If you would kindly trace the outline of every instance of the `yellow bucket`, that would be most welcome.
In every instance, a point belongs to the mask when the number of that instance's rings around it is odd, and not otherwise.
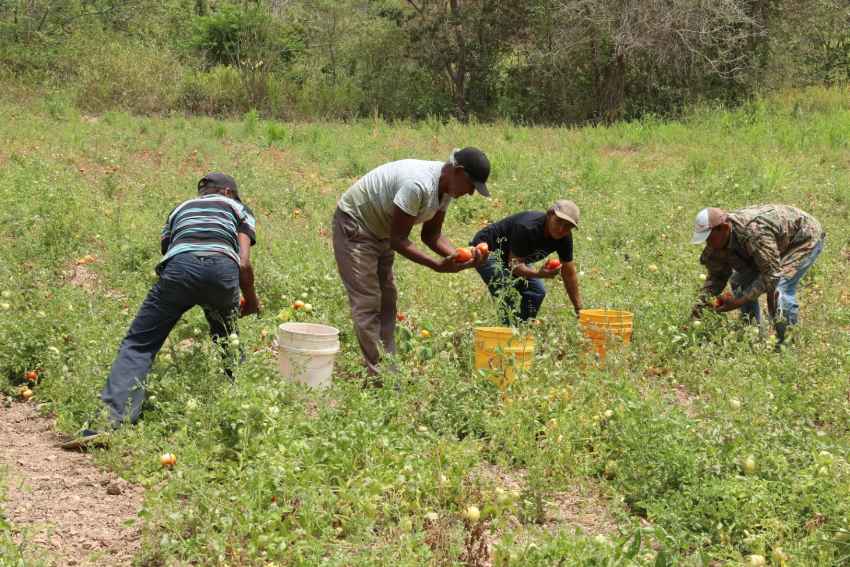
[[[604,361],[607,350],[606,343],[614,337],[619,338],[625,344],[630,344],[633,328],[633,313],[627,311],[604,309],[586,309],[581,311],[579,321],[583,334],[591,341],[600,361]]]
[[[501,327],[475,327],[474,332],[475,364],[476,370],[485,370],[488,378],[502,391],[506,390],[515,379],[515,371],[532,367],[535,343],[532,336],[516,336],[511,328]]]

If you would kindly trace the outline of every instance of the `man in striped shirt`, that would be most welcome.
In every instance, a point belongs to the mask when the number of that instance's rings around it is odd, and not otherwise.
[[[230,334],[236,332],[235,320],[237,316],[258,313],[260,306],[254,287],[253,271],[250,260],[250,248],[255,242],[255,220],[251,210],[241,202],[236,182],[231,176],[212,172],[199,181],[198,196],[179,205],[169,215],[162,232],[161,249],[163,256],[156,269],[159,278],[146,297],[120,347],[101,397],[108,410],[111,425],[116,428],[127,420],[134,423],[139,419],[145,395],[145,379],[163,343],[184,312],[198,304],[203,308],[213,341],[226,351]],[[67,449],[93,443],[102,433],[87,429],[80,432],[80,437],[66,444]],[[240,288],[245,302],[240,307]],[[232,378],[232,371],[226,367],[227,374]]]

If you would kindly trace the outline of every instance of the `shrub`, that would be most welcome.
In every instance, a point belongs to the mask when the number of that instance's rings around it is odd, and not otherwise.
[[[245,72],[231,66],[219,65],[208,70],[197,70],[187,74],[179,87],[178,106],[183,110],[193,113],[223,116],[244,113],[254,110],[270,116],[279,117],[286,117],[288,108],[285,100],[283,82],[274,74]]]
[[[144,114],[162,112],[174,109],[178,94],[177,82],[173,78],[182,74],[182,67],[172,52],[140,43],[111,41],[98,45],[92,45],[78,69],[77,103],[81,109],[93,112],[100,112],[114,107]]]

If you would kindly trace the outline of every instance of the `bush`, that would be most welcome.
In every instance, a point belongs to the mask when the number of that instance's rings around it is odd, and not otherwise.
[[[246,110],[250,107],[248,99],[242,85],[240,74],[236,69],[228,66],[217,66],[207,71],[194,71],[186,75],[180,87],[179,100],[179,107],[191,113],[211,114],[225,114],[242,110]]]
[[[259,9],[243,10],[233,5],[223,5],[220,9],[210,15],[197,18],[195,22],[190,45],[203,55],[208,65],[232,65],[242,67],[254,67],[259,63],[271,67],[277,65],[286,65],[301,47],[301,42],[297,35],[287,28],[278,20],[270,18]]]
[[[146,114],[168,111],[174,109],[178,96],[178,83],[173,79],[183,74],[183,68],[172,52],[145,44],[112,41],[97,45],[93,45],[85,51],[86,57],[78,67],[77,103],[82,110],[101,112],[109,109],[120,108],[133,112]]]
[[[283,81],[274,74],[242,72],[231,66],[218,65],[209,70],[196,70],[187,74],[179,87],[178,104],[179,108],[191,113],[223,116],[244,113],[257,109],[266,115],[283,118],[287,116],[287,106],[284,95]]]

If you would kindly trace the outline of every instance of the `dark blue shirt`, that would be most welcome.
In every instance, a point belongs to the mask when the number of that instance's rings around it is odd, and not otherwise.
[[[536,211],[526,211],[509,216],[482,229],[475,235],[472,241],[473,246],[485,241],[490,248],[491,252],[501,252],[501,258],[506,261],[509,253],[515,258],[522,258],[527,265],[542,260],[553,252],[557,252],[562,263],[567,263],[573,261],[573,244],[571,234],[559,240],[548,238],[545,234],[545,224],[547,213]]]

